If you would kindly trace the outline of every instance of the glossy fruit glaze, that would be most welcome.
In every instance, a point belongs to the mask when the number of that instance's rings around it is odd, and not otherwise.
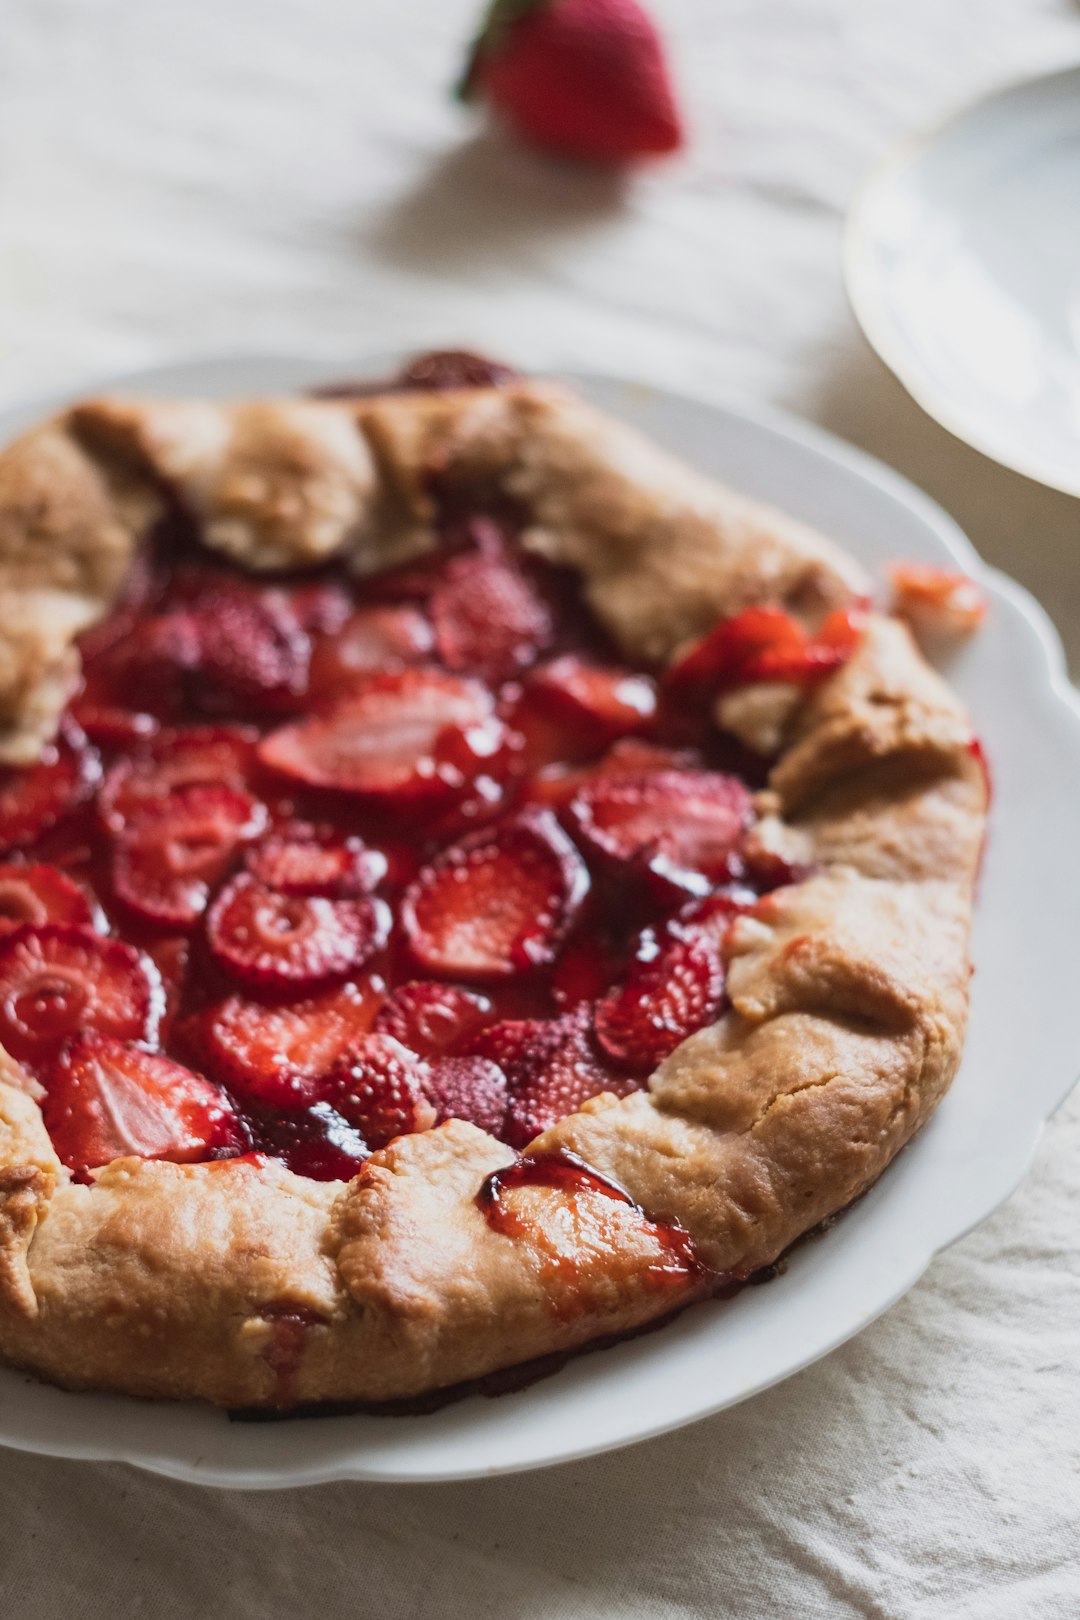
[[[78,1177],[125,1153],[190,1163],[261,1153],[315,1179],[347,1179],[391,1137],[463,1117],[518,1148],[597,1092],[631,1093],[678,1043],[724,1010],[723,935],[733,916],[791,875],[773,861],[757,869],[745,843],[764,764],[713,727],[715,693],[747,680],[816,681],[848,656],[856,629],[850,615],[834,615],[812,641],[778,608],[753,609],[719,626],[668,671],[626,664],[585,606],[577,581],[524,554],[513,511],[445,509],[432,555],[374,577],[353,580],[342,568],[276,579],[247,577],[204,550],[179,514],[152,534],[113,613],[83,638],[83,682],[41,764],[0,772],[0,1042],[42,1085],[44,1118],[60,1156]]]

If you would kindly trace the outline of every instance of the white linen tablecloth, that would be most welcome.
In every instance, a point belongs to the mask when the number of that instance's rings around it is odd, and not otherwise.
[[[525,362],[590,366],[792,406],[857,441],[918,480],[962,521],[981,550],[1040,594],[1080,664],[1080,507],[996,468],[928,422],[869,354],[848,317],[839,274],[839,225],[854,184],[885,144],[1002,79],[1080,58],[1080,10],[1064,0],[659,0],[696,134],[686,158],[621,185],[539,161],[481,132],[446,96],[477,0],[5,0],[0,15],[0,403],[196,352],[282,351],[344,356],[399,345],[475,343]],[[1074,1620],[1080,1612],[1078,1559],[1080,1106],[1074,1101],[1051,1123],[1029,1180],[1004,1209],[938,1260],[905,1300],[844,1349],[780,1387],[690,1430],[608,1457],[527,1477],[439,1487],[339,1486],[268,1495],[205,1492],[127,1470],[0,1453],[0,1613],[26,1620],[402,1617],[628,1617],[841,1620]]]

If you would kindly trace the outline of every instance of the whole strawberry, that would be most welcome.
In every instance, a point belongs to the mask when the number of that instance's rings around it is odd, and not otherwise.
[[[556,153],[614,165],[644,157],[673,152],[683,144],[683,133],[661,42],[654,24],[637,0],[494,0],[468,61],[460,92],[465,99],[486,99],[525,142]]]

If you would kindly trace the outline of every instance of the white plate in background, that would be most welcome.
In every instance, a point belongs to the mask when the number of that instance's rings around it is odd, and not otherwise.
[[[598,404],[639,426],[704,469],[825,529],[878,573],[888,559],[909,558],[960,566],[981,579],[992,601],[988,624],[948,670],[972,709],[993,769],[996,801],[975,931],[972,1021],[961,1072],[932,1121],[868,1194],[821,1240],[798,1249],[785,1274],[726,1303],[697,1306],[659,1332],[571,1362],[561,1373],[513,1396],[471,1399],[424,1417],[343,1416],[240,1425],[206,1406],[143,1403],[105,1395],[64,1393],[0,1368],[0,1444],[61,1457],[124,1461],[183,1480],[240,1488],[282,1487],[336,1480],[448,1480],[527,1469],[596,1453],[670,1430],[738,1402],[801,1369],[859,1331],[914,1285],[933,1255],[991,1212],[1017,1186],[1044,1126],[1080,1072],[1080,997],[1076,992],[1076,921],[1080,914],[1080,844],[1074,828],[1080,799],[1080,710],[1065,677],[1059,642],[1039,606],[1012,581],[985,568],[951,520],[915,488],[869,458],[794,419],[746,413],[625,381],[588,377],[580,385]],[[287,391],[343,375],[380,374],[386,359],[330,368],[325,362],[264,358],[187,364],[122,379],[123,388],[181,395]],[[0,442],[47,407],[41,403],[0,415]]]
[[[849,212],[845,243],[845,272],[853,308],[870,342],[919,404],[949,430],[995,460],[1056,489],[1080,496],[1080,70],[1080,65],[1001,89],[957,114],[941,127],[898,148],[870,175]]]

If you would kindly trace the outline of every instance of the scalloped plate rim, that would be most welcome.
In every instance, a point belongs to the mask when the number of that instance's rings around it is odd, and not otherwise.
[[[634,1401],[620,1432],[583,1433],[578,1425],[560,1442],[515,1454],[496,1444],[458,1447],[441,1433],[441,1418],[323,1418],[249,1427],[229,1425],[221,1413],[193,1404],[152,1404],[92,1393],[72,1394],[50,1388],[11,1368],[0,1368],[0,1445],[56,1457],[129,1463],[177,1480],[231,1488],[272,1489],[345,1480],[420,1482],[486,1477],[564,1463],[655,1437],[710,1415],[778,1383],[836,1348],[889,1308],[915,1284],[935,1254],[971,1230],[1011,1195],[1025,1175],[1047,1121],[1070,1092],[1080,1071],[1080,1016],[1076,1017],[1069,1059],[1050,1066],[1024,1123],[1000,1154],[990,1155],[974,1185],[915,1242],[900,1243],[884,1286],[878,1279],[864,1305],[760,1378],[747,1378],[717,1399],[700,1390],[681,1410],[643,1419]],[[966,536],[929,497],[868,455],[781,411],[654,387],[631,378],[579,374],[575,379],[617,411],[687,413],[734,438],[747,435],[765,445],[764,460],[786,456],[849,488],[860,486],[861,498],[903,510],[922,532],[930,553],[950,556],[984,583],[1010,628],[1006,646],[1030,642],[1038,667],[1025,655],[1059,735],[1070,740],[1080,774],[1080,699],[1067,681],[1061,644],[1043,608],[1012,579],[982,564]],[[659,1333],[599,1355],[577,1358],[562,1374],[495,1402],[468,1401],[449,1409],[452,1427],[492,1429],[502,1441],[525,1404],[557,1410],[585,1384],[588,1411],[609,1403],[620,1379],[664,1380],[664,1369],[689,1342],[714,1340],[722,1353],[729,1325],[745,1320],[744,1300],[770,1291],[754,1289],[724,1307],[698,1307]],[[809,1245],[770,1290],[804,1310],[815,1277],[827,1287],[861,1225],[880,1216],[910,1183],[909,1166],[936,1152],[950,1098],[907,1151],[821,1245]],[[99,387],[154,387],[174,394],[256,370],[290,379],[363,372],[394,363],[398,356],[376,356],[349,365],[297,356],[248,355],[210,358],[126,374]],[[275,1462],[271,1454],[251,1460],[245,1434],[304,1434],[308,1456]],[[376,1425],[381,1439],[395,1425],[397,1459],[365,1460],[364,1430],[353,1443],[332,1442],[354,1425]],[[0,428],[12,428],[57,405],[56,397],[0,411]],[[12,1409],[28,1402],[52,1416],[52,1424],[19,1423]],[[76,1430],[96,1430],[93,1436],[54,1432],[65,1415],[77,1414]]]

